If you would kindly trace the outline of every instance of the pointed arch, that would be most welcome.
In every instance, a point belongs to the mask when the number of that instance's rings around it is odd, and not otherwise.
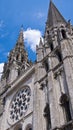
[[[28,124],[25,129],[26,130],[32,130],[32,124]]]
[[[53,51],[54,49],[53,42],[51,40],[49,43],[50,50]]]
[[[60,50],[56,50],[55,52],[56,56],[57,57],[59,62],[62,62],[62,55]]]
[[[67,38],[66,33],[66,32],[63,28],[61,31],[63,39],[66,39]]]
[[[22,130],[22,126],[20,123],[18,124],[14,127],[14,130]]]

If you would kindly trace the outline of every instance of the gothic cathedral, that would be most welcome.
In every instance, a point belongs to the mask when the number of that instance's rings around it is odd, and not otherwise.
[[[40,39],[39,46],[36,46],[36,51],[37,59],[36,63],[32,64],[29,60],[28,58],[28,54],[25,48],[23,37],[23,29],[21,28],[18,39],[16,43],[15,48],[11,50],[8,58],[8,62],[4,64],[4,68],[0,83],[0,130],[73,130],[73,27],[70,22],[70,21],[67,22],[55,6],[53,2],[51,0],[50,2],[48,14],[45,30],[44,39],[45,40]]]

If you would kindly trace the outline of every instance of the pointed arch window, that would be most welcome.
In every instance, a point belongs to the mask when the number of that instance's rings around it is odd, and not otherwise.
[[[20,69],[18,69],[18,76],[20,76]]]
[[[24,60],[24,56],[22,54],[21,61],[22,63]]]
[[[15,126],[14,130],[22,130],[22,126],[23,125],[19,124]]]
[[[29,124],[27,125],[25,130],[32,130],[32,124]]]
[[[57,49],[55,53],[57,57],[59,62],[62,62],[62,56],[60,51],[58,50]]]
[[[47,73],[49,70],[49,68],[48,59],[46,59],[43,64],[44,64],[44,66]]]
[[[10,69],[8,69],[6,73],[6,80],[8,80],[10,72]]]
[[[49,44],[50,50],[53,51],[54,49],[53,43],[52,40]]]
[[[16,57],[16,59],[17,61],[19,57],[19,53]]]
[[[22,128],[17,129],[20,130],[22,130]]]
[[[46,119],[47,130],[51,129],[51,121],[50,112],[50,108],[48,103],[46,103],[46,105],[44,109],[44,116]]]
[[[63,39],[66,39],[67,38],[66,33],[66,32],[63,28],[61,31]]]
[[[68,94],[62,93],[60,99],[61,106],[62,106],[64,111],[67,122],[72,120],[71,115],[70,109],[69,98],[67,95]]]

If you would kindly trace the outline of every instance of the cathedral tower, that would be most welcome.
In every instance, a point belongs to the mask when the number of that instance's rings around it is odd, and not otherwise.
[[[39,104],[39,108],[34,106],[34,111],[36,111],[35,117],[38,115],[39,123],[38,121],[34,122],[37,128],[35,129],[35,125],[34,128],[35,130],[40,130],[40,128],[43,130],[45,129],[44,126],[46,126],[46,129],[46,130],[53,129],[57,130],[58,129],[64,129],[71,130],[72,128],[73,111],[73,69],[73,27],[70,23],[70,21],[67,22],[58,10],[52,1],[50,1],[50,4],[48,14],[45,31],[44,39],[44,43],[38,46],[37,49],[37,68],[38,72],[36,75],[36,88],[37,92],[41,90],[38,89],[42,89],[40,93],[44,93],[45,97],[43,95],[41,100],[39,98],[41,95],[37,93],[36,99],[37,105],[37,107],[40,101],[41,107],[40,105]],[[43,116],[41,112],[38,114],[38,109],[40,110],[42,105],[42,109],[44,105],[44,109]],[[40,120],[43,120],[44,120],[45,117],[45,121],[41,123],[43,124],[41,127]],[[43,99],[43,104],[42,102]],[[44,118],[43,117],[44,114]]]
[[[6,84],[7,82],[8,84],[12,82],[19,76],[30,66],[28,62],[29,62],[28,59],[28,55],[25,49],[24,41],[23,34],[23,28],[22,26],[19,34],[18,39],[14,48],[14,49],[10,51],[8,58],[8,63],[5,63],[4,68],[3,75],[2,76],[2,80],[6,80]]]

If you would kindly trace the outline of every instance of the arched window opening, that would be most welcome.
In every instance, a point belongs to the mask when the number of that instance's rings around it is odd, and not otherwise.
[[[54,47],[52,42],[49,43],[49,45],[52,52],[54,48]]]
[[[49,34],[49,30],[47,30],[47,34]]]
[[[32,124],[28,124],[25,130],[32,130]]]
[[[47,73],[49,71],[49,67],[48,60],[46,60],[44,62],[44,66]]]
[[[22,128],[17,129],[20,130],[22,130]]]
[[[50,112],[50,108],[48,103],[47,102],[44,110],[44,116],[46,120],[46,122],[47,130],[51,129],[51,121]]]
[[[11,61],[11,55],[9,58],[9,61]]]
[[[65,30],[62,29],[61,31],[63,39],[64,39],[68,38],[66,37],[66,33]]]
[[[16,57],[16,60],[20,59],[19,58],[19,53]]]
[[[69,104],[69,101],[67,101],[64,106],[65,110],[66,116],[67,121],[70,121],[71,120],[71,116]]]
[[[13,129],[16,130],[22,130],[22,126],[23,125],[20,124],[16,125],[17,126]]]
[[[18,69],[18,76],[20,76],[20,69]]]
[[[60,63],[61,61],[62,63],[62,56],[60,51],[58,50],[55,52],[57,57]]]
[[[60,44],[60,38],[61,40],[60,34],[60,30],[58,28],[57,33],[57,39],[59,46]]]
[[[3,100],[3,104],[4,106],[6,102],[6,98],[4,96]]]
[[[10,72],[10,69],[8,69],[6,73],[6,80],[8,80]]]
[[[25,61],[24,60],[24,56],[21,57],[21,62]]]
[[[60,102],[62,107],[63,107],[65,114],[67,122],[72,120],[71,115],[70,109],[69,100],[68,96],[65,94],[63,92],[60,98]]]

